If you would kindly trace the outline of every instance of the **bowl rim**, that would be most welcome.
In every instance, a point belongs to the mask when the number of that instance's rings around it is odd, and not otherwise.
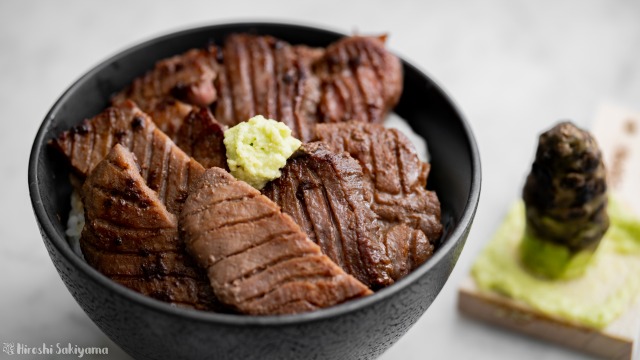
[[[312,31],[334,36],[347,36],[343,33],[323,27],[298,24],[292,22],[241,21],[237,22],[223,22],[196,26],[168,32],[139,42],[113,54],[88,70],[69,86],[51,107],[38,129],[30,154],[28,169],[28,180],[30,197],[35,216],[43,232],[62,256],[78,271],[84,272],[90,280],[108,289],[111,293],[127,299],[156,312],[200,322],[236,326],[250,325],[255,326],[276,326],[307,323],[324,320],[369,307],[397,293],[417,280],[430,270],[450,252],[471,225],[479,202],[481,186],[481,165],[478,147],[471,128],[462,112],[449,95],[428,73],[399,56],[404,66],[408,67],[426,77],[448,102],[453,111],[458,115],[470,151],[471,167],[471,188],[461,217],[448,236],[449,241],[445,242],[428,261],[391,286],[382,289],[364,298],[356,299],[324,309],[291,315],[249,316],[245,315],[216,313],[176,307],[164,302],[145,296],[116,283],[96,270],[73,252],[65,236],[57,232],[45,210],[38,184],[38,158],[47,141],[45,137],[56,114],[75,89],[116,60],[134,52],[162,41],[204,31],[218,30],[227,27],[265,27]]]

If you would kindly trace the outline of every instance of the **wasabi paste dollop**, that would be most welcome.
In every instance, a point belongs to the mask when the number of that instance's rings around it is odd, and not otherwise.
[[[284,123],[258,115],[229,129],[224,132],[224,144],[226,148],[228,166],[232,175],[236,178],[246,182],[256,189],[261,189],[270,181],[280,176],[280,169],[286,165],[287,159],[301,146],[301,141],[291,135],[291,130]]]

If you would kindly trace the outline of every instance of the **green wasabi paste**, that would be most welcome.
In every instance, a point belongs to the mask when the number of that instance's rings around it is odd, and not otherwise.
[[[224,142],[227,154],[227,162],[231,173],[235,178],[245,181],[255,188],[260,189],[265,186],[267,182],[279,177],[281,174],[279,169],[285,166],[288,158],[300,147],[301,142],[291,135],[291,130],[283,123],[258,115],[229,129],[224,132]]]
[[[596,328],[603,328],[613,321],[629,307],[640,292],[640,226],[640,222],[629,214],[615,199],[611,198],[608,209],[611,223],[596,252],[591,256],[582,276],[568,280],[550,280],[533,276],[521,263],[519,252],[523,242],[530,243],[526,246],[543,246],[526,238],[524,203],[520,201],[512,207],[499,229],[473,265],[472,274],[479,288],[486,291],[494,291],[506,296],[526,303],[540,312],[586,326]],[[557,262],[558,257],[569,259],[562,249],[545,249],[540,250]],[[581,261],[578,256],[572,261]]]

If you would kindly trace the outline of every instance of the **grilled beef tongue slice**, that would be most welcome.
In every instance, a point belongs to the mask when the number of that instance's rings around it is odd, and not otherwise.
[[[219,167],[228,170],[226,154],[226,149],[224,143],[224,133],[226,127],[217,122],[209,110],[205,108],[198,110],[193,110],[186,118],[175,138],[176,145],[185,152],[206,168],[213,167]]]
[[[143,294],[176,305],[206,310],[221,310],[206,280],[206,276],[185,251],[183,243],[178,236],[177,217],[168,210],[156,192],[149,188],[140,174],[140,170],[132,153],[117,143],[106,157],[98,164],[84,183],[82,192],[85,209],[86,223],[81,236],[81,247],[86,260],[93,267],[116,282]]]
[[[317,106],[320,97],[318,80],[311,70],[311,63],[321,54],[322,50],[293,45],[269,36],[258,36],[247,34],[234,34],[227,38],[223,47],[224,63],[215,82],[219,96],[216,106],[215,116],[221,123],[230,127],[258,115],[281,121],[291,129],[294,137],[303,140],[309,139],[315,123]]]
[[[193,105],[201,107],[207,107],[217,99],[216,92],[213,82],[216,76],[218,66],[216,58],[218,49],[213,46],[205,49],[192,49],[184,53],[160,61],[155,64],[154,68],[141,77],[135,79],[130,86],[114,96],[113,102],[117,104],[127,99],[134,101],[145,111],[151,110],[148,106],[158,99],[171,98]]]
[[[180,217],[180,226],[188,250],[203,268],[207,269],[210,282],[216,296],[224,303],[245,314],[262,315],[298,313],[328,307],[352,299],[372,294],[369,289],[330,260],[313,241],[309,240],[299,226],[275,204],[246,183],[236,180],[221,168],[211,168],[206,171],[199,184],[189,195]]]
[[[402,92],[403,82],[402,66],[399,59],[384,48],[385,36],[353,36],[344,38],[327,47],[324,57],[314,65],[314,71],[321,80],[321,96],[318,108],[319,112],[318,117],[319,121],[327,123],[342,122],[351,120],[374,123],[381,123],[386,115],[398,102]]]
[[[161,98],[156,98],[145,101],[143,111],[148,114],[156,126],[175,142],[176,137],[183,126],[189,114],[194,111],[198,111],[198,108],[170,97],[165,97]],[[121,104],[121,102],[116,104]]]
[[[344,270],[371,288],[377,289],[393,283],[394,267],[387,253],[378,223],[378,218],[364,198],[363,189],[363,171],[357,161],[345,153],[333,153],[322,142],[306,143],[292,156],[281,171],[282,175],[266,185],[262,192],[281,207],[306,233],[309,238],[319,245],[323,252]]]
[[[426,186],[430,165],[420,161],[411,142],[398,130],[386,128],[380,125],[357,122],[347,122],[338,124],[318,124],[315,129],[316,139],[324,143],[334,152],[346,152],[356,159],[362,167],[364,175],[364,197],[373,210],[380,218],[388,249],[406,249],[396,253],[408,254],[403,265],[397,269],[401,274],[406,272],[402,268],[411,270],[418,266],[431,256],[442,234],[440,204],[435,192],[427,190]]]
[[[126,101],[119,105],[108,108],[93,118],[84,121],[76,127],[62,133],[59,137],[52,140],[51,144],[67,156],[74,172],[83,180],[109,152],[115,144],[120,144],[131,151],[137,158],[142,177],[150,188],[155,191],[171,213],[178,214],[185,199],[189,188],[204,172],[203,166],[186,154],[178,147],[161,131],[154,125],[153,121],[131,101]]]

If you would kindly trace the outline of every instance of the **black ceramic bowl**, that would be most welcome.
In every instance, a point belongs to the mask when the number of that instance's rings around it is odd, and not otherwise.
[[[435,255],[423,265],[397,283],[370,296],[327,309],[296,315],[259,317],[210,313],[178,308],[141,295],[111,281],[74,254],[66,241],[64,233],[71,193],[67,166],[47,147],[47,141],[82,120],[98,113],[108,105],[109,96],[152,67],[157,60],[215,41],[219,42],[232,32],[249,32],[272,35],[295,44],[324,46],[344,35],[329,31],[298,25],[263,23],[236,23],[202,27],[174,33],[150,40],[119,53],[89,71],[64,93],[46,116],[36,136],[31,153],[28,178],[31,201],[45,245],[56,268],[68,289],[90,318],[116,343],[134,357],[142,359],[185,359],[204,358],[227,359],[352,359],[374,358],[391,346],[413,325],[435,299],[451,273],[466,240],[479,199],[481,178],[479,154],[470,128],[448,97],[427,75],[404,61],[404,92],[395,112],[410,123],[414,130],[428,141],[432,168],[428,186],[439,194],[447,230]]]

